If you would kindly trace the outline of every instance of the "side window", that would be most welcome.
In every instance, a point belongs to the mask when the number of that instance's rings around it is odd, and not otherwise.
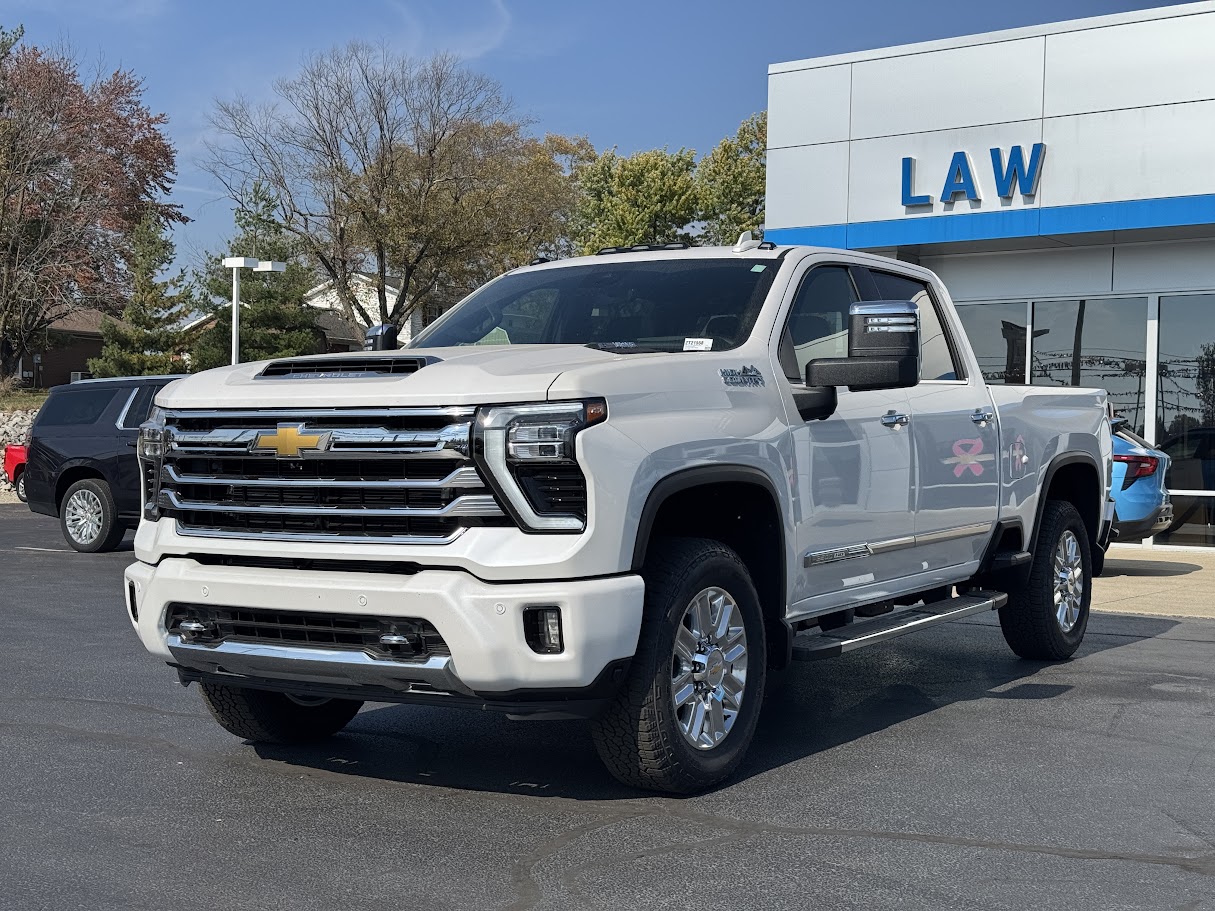
[[[89,388],[69,389],[49,397],[39,414],[38,423],[44,426],[86,425],[95,423],[106,410],[118,390],[112,386]]]
[[[790,381],[804,382],[806,366],[813,358],[846,357],[848,352],[848,326],[850,305],[860,300],[848,270],[845,266],[819,266],[812,269],[803,279],[794,299],[781,340],[778,353],[782,368]]]
[[[927,283],[908,277],[870,270],[870,274],[877,286],[879,299],[915,302],[919,309],[921,336],[921,362],[920,377],[924,380],[949,380],[958,379],[960,375],[953,359],[949,341]]]
[[[138,387],[122,421],[122,428],[127,429],[137,429],[146,420],[156,388],[151,384]]]

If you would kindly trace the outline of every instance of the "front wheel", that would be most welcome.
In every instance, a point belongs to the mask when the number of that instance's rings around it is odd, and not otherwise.
[[[119,520],[115,503],[108,485],[102,480],[90,478],[75,482],[65,494],[60,510],[61,526],[66,542],[77,551],[89,553],[112,551],[122,541],[126,528]]]
[[[592,727],[597,752],[611,773],[624,784],[649,790],[682,793],[700,791],[729,776],[739,765],[754,735],[763,698],[767,660],[764,625],[758,598],[745,566],[734,551],[719,542],[703,539],[670,539],[656,543],[643,571],[646,584],[645,605],[638,646],[626,685]]]
[[[1021,658],[1043,660],[1062,660],[1074,654],[1083,639],[1089,615],[1093,574],[1093,565],[1087,529],[1080,514],[1070,502],[1051,500],[1044,507],[1029,574],[1023,583],[1009,591],[1009,601],[999,612],[1001,628],[1009,647]]]
[[[318,698],[232,686],[204,681],[200,683],[204,703],[218,723],[229,732],[250,741],[263,743],[290,744],[313,742],[325,739],[343,729],[362,707],[362,701],[328,698]]]
[[[25,474],[23,470],[17,477],[15,484],[15,491],[18,498],[22,503],[27,502],[25,482]]]

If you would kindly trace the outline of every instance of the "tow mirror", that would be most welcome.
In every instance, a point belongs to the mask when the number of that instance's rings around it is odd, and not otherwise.
[[[815,358],[806,366],[806,383],[807,387],[846,386],[855,391],[912,387],[918,383],[920,364],[920,338],[918,309],[915,303],[907,301],[878,301],[853,304],[850,309],[849,322],[848,358]]]

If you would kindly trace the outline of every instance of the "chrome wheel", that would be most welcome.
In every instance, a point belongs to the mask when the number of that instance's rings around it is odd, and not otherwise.
[[[23,472],[18,478],[15,488],[16,494],[22,502],[26,502],[25,483],[25,477]]]
[[[703,590],[693,598],[677,626],[672,659],[671,694],[677,722],[685,739],[698,750],[709,750],[719,745],[731,731],[737,718],[745,692],[747,668],[747,642],[743,616],[735,600],[723,589],[712,587]]]
[[[82,489],[73,493],[65,505],[65,525],[73,540],[83,546],[91,545],[98,537],[102,527],[104,514],[101,500],[92,490]]]
[[[1084,594],[1085,583],[1080,544],[1075,534],[1070,530],[1064,530],[1055,551],[1054,562],[1054,602],[1056,619],[1062,631],[1066,633],[1071,631],[1079,620]]]

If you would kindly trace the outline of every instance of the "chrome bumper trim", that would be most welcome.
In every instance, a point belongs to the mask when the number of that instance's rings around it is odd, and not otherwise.
[[[212,645],[185,642],[178,634],[169,633],[166,642],[175,662],[183,667],[209,674],[259,678],[347,686],[372,686],[407,692],[411,691],[474,695],[456,674],[452,657],[433,656],[422,662],[373,658],[362,651],[315,648],[302,648],[227,641]]]

